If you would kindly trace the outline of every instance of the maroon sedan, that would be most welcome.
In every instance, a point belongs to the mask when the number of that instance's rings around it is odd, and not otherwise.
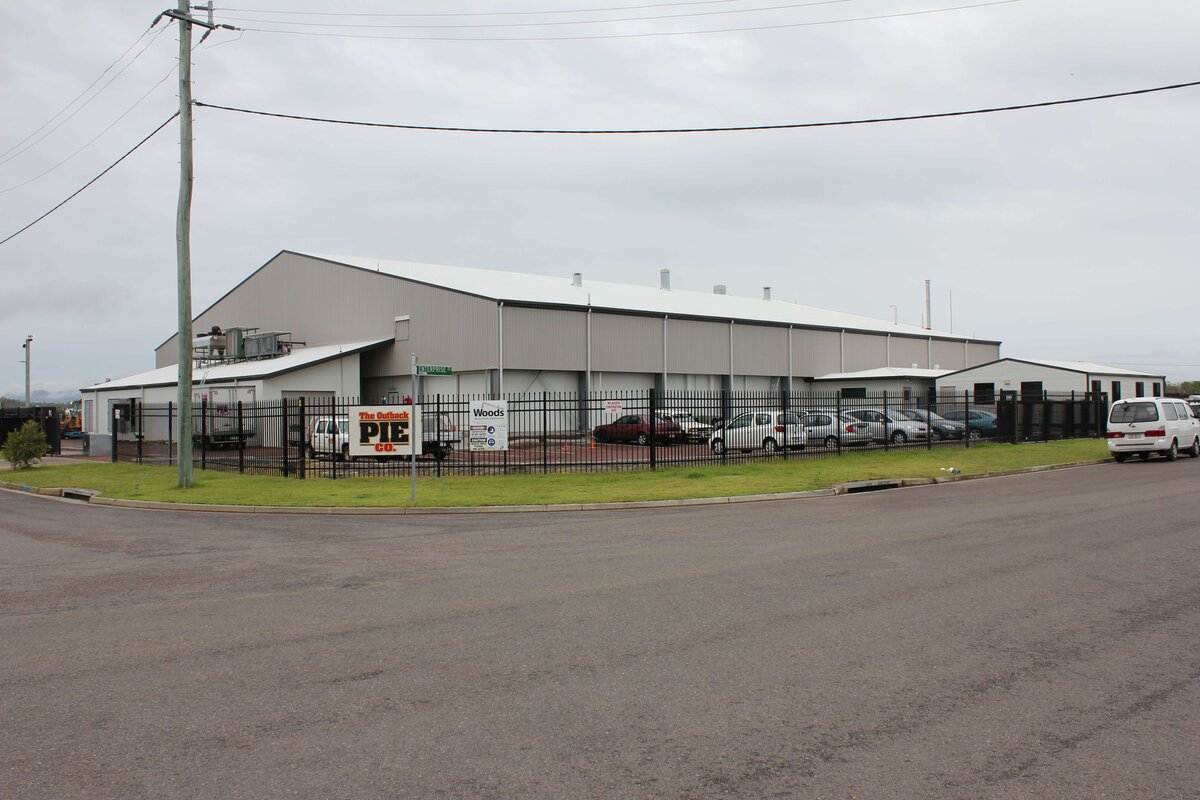
[[[649,445],[651,437],[651,416],[644,414],[624,415],[613,422],[597,426],[592,433],[596,442],[617,442],[621,441],[634,442],[641,445]],[[658,415],[654,421],[654,436],[658,442],[686,442],[686,433],[676,422]]]

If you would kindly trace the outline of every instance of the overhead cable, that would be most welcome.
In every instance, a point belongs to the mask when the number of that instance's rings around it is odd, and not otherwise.
[[[828,20],[690,31],[661,31],[623,34],[608,34],[565,36],[519,37],[422,36],[405,36],[304,31],[269,28],[243,27],[246,31],[259,33],[316,37],[409,41],[492,42],[574,41],[660,37],[763,31],[881,20],[966,10],[1016,3],[1022,0],[990,0],[992,1],[957,6]]]
[[[1164,86],[1067,99],[967,110],[911,115],[818,122],[688,128],[627,129],[557,129],[493,128],[462,126],[439,126],[359,121],[279,113],[193,101],[195,106],[252,115],[299,121],[364,127],[424,131],[502,134],[615,135],[648,134],[687,134],[765,131],[844,126],[924,120],[986,114],[1065,105],[1153,93],[1200,86],[1200,80]]]
[[[305,16],[325,16],[379,18],[464,17],[495,16],[518,16],[551,15],[653,9],[653,8],[718,5],[738,2],[742,0],[688,0],[681,2],[659,3],[578,9],[565,9],[518,11],[452,12],[362,13],[340,11],[330,12],[234,8],[216,8],[215,11],[226,12]]]
[[[132,148],[72,194],[40,216],[0,241],[0,247],[46,218],[80,194],[95,183],[158,133],[177,117],[180,112],[176,112]]]
[[[426,24],[376,24],[309,22],[293,22],[282,20],[270,20],[230,16],[221,18],[230,21],[276,24],[311,27],[345,28],[406,29],[413,30],[472,29],[534,27],[549,27],[606,24],[712,16],[757,13],[845,3],[853,0],[813,0],[808,2],[746,8],[705,11],[605,19],[563,20],[548,22],[529,22]]]
[[[168,28],[163,28],[127,63],[82,104],[39,136],[36,135],[45,129],[89,91],[118,63],[148,34],[152,26],[112,64],[89,86],[49,120],[19,142],[0,155],[0,164],[7,163],[35,146],[75,116],[86,107],[143,55]],[[29,142],[35,135],[37,138]]]

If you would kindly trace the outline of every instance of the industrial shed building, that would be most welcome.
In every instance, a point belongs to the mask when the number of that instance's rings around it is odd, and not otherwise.
[[[655,287],[592,281],[578,273],[555,277],[459,267],[282,251],[195,318],[195,330],[242,327],[285,332],[308,347],[383,341],[359,355],[360,384],[354,392],[368,402],[393,401],[407,394],[495,394],[640,390],[822,390],[810,382],[816,376],[894,366],[910,369],[958,370],[998,360],[1000,343],[770,299],[769,288],[762,298],[735,297],[714,286],[714,293],[673,290],[666,270]],[[412,353],[424,364],[451,365],[453,375],[424,377],[416,388],[410,383]],[[176,362],[177,346],[173,336],[156,349],[157,367],[169,367]]]
[[[1022,396],[1061,395],[1066,394],[1107,393],[1110,401],[1125,398],[1145,396],[1162,396],[1166,383],[1165,376],[1087,362],[1004,358],[946,374],[936,380],[938,393],[953,394],[969,391],[979,402],[991,402],[1003,392],[1012,392]]]

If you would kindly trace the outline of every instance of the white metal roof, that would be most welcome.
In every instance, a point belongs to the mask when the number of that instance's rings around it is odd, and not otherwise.
[[[215,364],[209,366],[193,367],[193,381],[195,385],[220,383],[269,377],[307,367],[344,355],[353,354],[394,340],[390,338],[318,346],[297,348],[291,354],[275,358]],[[172,385],[178,382],[178,369],[175,364],[165,367],[86,387],[82,391],[106,391],[112,389]]]
[[[816,377],[813,381],[854,380],[868,380],[910,378],[935,379],[950,373],[952,370],[938,369],[912,368],[884,367],[854,372],[834,373]]]
[[[958,340],[974,340],[962,335],[802,305],[780,300],[768,300],[677,289],[666,290],[659,287],[594,281],[584,277],[581,286],[574,286],[571,274],[561,277],[350,256],[291,251],[298,254],[472,294],[498,301],[621,310],[666,315],[777,323]]]
[[[1016,357],[1004,357],[996,361],[978,365],[954,372],[964,372],[1004,361],[1012,361],[1043,366],[1050,368],[1092,375],[1105,375],[1152,378],[1163,378],[1163,374],[1153,374],[1090,362],[1058,360],[1035,359]]]

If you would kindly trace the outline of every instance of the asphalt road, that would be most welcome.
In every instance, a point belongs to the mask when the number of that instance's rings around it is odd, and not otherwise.
[[[0,796],[7,798],[922,798],[1196,798],[1200,793],[1200,540],[1196,495],[1200,459],[1098,466],[1018,477],[821,499],[713,507],[596,513],[422,517],[300,517],[134,512],[0,492]]]

